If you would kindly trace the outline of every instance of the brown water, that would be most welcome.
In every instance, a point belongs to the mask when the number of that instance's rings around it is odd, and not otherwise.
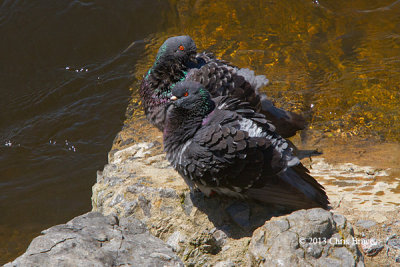
[[[170,22],[166,13],[170,7],[168,3],[156,1],[102,1],[40,0],[34,1],[6,0],[0,2],[0,189],[0,266],[23,252],[33,237],[49,226],[65,222],[77,215],[90,210],[91,187],[96,181],[96,170],[102,169],[115,136],[122,127],[126,108],[130,95],[129,86],[134,80],[133,73],[136,63],[142,56],[145,44],[142,40],[155,31],[163,31]]]
[[[119,1],[115,3],[108,1],[15,1],[0,1],[0,93],[0,210],[0,265],[23,252],[33,236],[51,225],[63,222],[90,209],[91,186],[95,181],[95,172],[104,165],[113,139],[122,125],[129,96],[133,94],[133,107],[137,106],[137,84],[154,60],[157,49],[169,35],[190,34],[201,50],[206,49],[242,67],[250,67],[260,74],[266,74],[272,83],[265,90],[278,106],[305,113],[311,128],[329,135],[346,137],[355,135],[370,140],[400,142],[400,1],[285,1]],[[141,109],[135,109],[135,116],[141,117]],[[128,90],[131,83],[133,92]]]
[[[143,60],[144,66],[138,69],[137,77],[142,74],[151,63],[158,48],[167,36],[182,33],[191,35],[200,49],[211,50],[218,56],[242,67],[250,67],[260,74],[266,74],[272,83],[265,91],[280,106],[305,113],[313,128],[329,131],[345,132],[349,135],[373,136],[383,140],[400,140],[400,1],[266,1],[188,1],[179,1],[176,5],[179,21],[178,25],[150,39],[151,43],[147,46],[148,58]]]

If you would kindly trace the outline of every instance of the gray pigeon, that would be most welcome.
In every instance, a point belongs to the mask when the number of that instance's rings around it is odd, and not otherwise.
[[[184,80],[196,81],[200,83],[210,92],[212,97],[225,96],[229,96],[237,98],[242,101],[248,102],[253,109],[264,114],[276,127],[276,132],[286,138],[295,135],[296,131],[304,129],[305,125],[305,120],[301,115],[275,107],[271,101],[267,99],[266,95],[258,92],[260,88],[268,84],[268,80],[262,75],[256,76],[252,70],[237,67],[225,61],[217,59],[210,53],[205,52],[201,53],[197,53],[197,49],[193,40],[188,36],[176,36],[166,40],[159,50],[154,64],[144,77],[141,84],[140,93],[147,118],[153,124],[162,131],[164,127],[166,113],[165,104],[169,102],[169,97],[171,90],[177,82]]]
[[[287,141],[275,132],[275,127],[266,120],[264,115],[255,112],[248,103],[226,96],[219,97],[212,99],[208,90],[200,83],[189,81],[184,81],[176,84],[172,90],[171,102],[167,108],[167,114],[163,136],[164,140],[164,149],[171,164],[180,174],[191,189],[198,188],[207,196],[216,193],[241,198],[250,198],[261,202],[282,205],[295,209],[318,207],[327,208],[329,203],[328,198],[323,187],[312,177],[296,156],[292,155],[292,148],[288,145]]]

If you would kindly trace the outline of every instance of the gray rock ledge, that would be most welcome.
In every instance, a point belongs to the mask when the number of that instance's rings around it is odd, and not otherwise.
[[[109,162],[97,176],[97,182],[94,186],[92,198],[93,212],[77,217],[66,224],[56,226],[44,231],[42,236],[35,238],[25,253],[7,266],[177,266],[197,266],[332,266],[359,267],[364,266],[363,257],[357,245],[352,226],[344,216],[321,209],[300,210],[290,213],[279,208],[236,199],[216,197],[208,198],[198,191],[190,193],[182,178],[169,165],[159,143],[136,143],[126,148],[109,154]]]
[[[251,265],[260,266],[358,266],[364,266],[363,261],[363,257],[357,246],[357,241],[354,237],[353,228],[342,215],[334,215],[330,212],[319,208],[307,210],[300,210],[286,216],[273,218],[255,231],[251,240],[248,251],[250,257]]]
[[[149,234],[145,226],[141,221],[132,218],[128,219],[123,218],[119,221],[117,217],[111,216],[105,216],[96,212],[90,212],[77,217],[65,224],[57,225],[43,231],[41,236],[36,237],[31,243],[25,253],[13,261],[5,265],[6,267],[17,266],[97,266],[183,266],[181,260],[172,252],[172,248],[159,239]]]
[[[287,215],[287,211],[281,210],[275,207],[229,198],[214,197],[208,198],[199,192],[190,192],[183,180],[170,166],[164,154],[160,143],[134,143],[128,147],[110,155],[109,160],[103,171],[98,173],[97,182],[94,186],[92,200],[93,210],[106,214],[115,214],[121,218],[136,218],[145,223],[151,233],[170,245],[187,266],[352,266],[356,267],[364,266],[363,259],[355,240],[352,226],[344,216],[321,209],[300,210]]]

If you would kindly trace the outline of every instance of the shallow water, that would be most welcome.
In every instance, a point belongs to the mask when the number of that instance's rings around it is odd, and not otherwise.
[[[109,1],[0,1],[0,82],[0,210],[0,265],[23,252],[33,236],[51,225],[63,222],[90,209],[91,186],[95,183],[96,171],[104,165],[114,137],[123,124],[125,110],[131,95],[133,107],[137,107],[137,86],[142,76],[152,64],[158,48],[167,37],[180,34],[190,34],[200,50],[206,49],[242,67],[250,67],[258,73],[267,75],[272,84],[264,90],[279,106],[304,113],[312,129],[323,132],[328,136],[355,136],[369,139],[400,142],[400,1],[238,1],[120,1],[116,4]],[[142,111],[138,108],[133,110],[135,118],[142,118]]]

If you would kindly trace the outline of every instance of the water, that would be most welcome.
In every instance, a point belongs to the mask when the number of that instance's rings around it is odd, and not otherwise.
[[[304,113],[312,128],[328,136],[350,137],[355,136],[367,139],[400,142],[400,1],[319,1],[313,0],[291,1],[213,1],[209,0],[185,1],[73,1],[69,0],[11,1],[0,1],[0,89],[0,264],[12,259],[24,251],[32,238],[51,225],[62,223],[90,209],[91,187],[95,181],[96,170],[103,168],[114,137],[123,124],[126,109],[131,95],[135,119],[142,117],[137,98],[137,86],[141,78],[153,61],[158,48],[167,37],[180,34],[190,34],[201,50],[206,49],[242,67],[250,67],[260,74],[266,74],[272,84],[264,90],[279,106]]]
[[[134,80],[132,73],[135,69],[135,63],[141,56],[144,50],[143,39],[154,31],[163,30],[166,19],[161,13],[169,4],[156,1],[119,1],[115,3],[108,1],[47,1],[7,1],[0,1],[0,127],[0,265],[15,257],[26,249],[32,237],[38,235],[40,231],[52,225],[62,223],[77,215],[90,210],[91,187],[96,180],[96,170],[102,169],[107,159],[107,153],[117,132],[121,129],[130,95],[129,87]],[[149,3],[154,9],[146,8]],[[158,22],[152,19],[159,16]]]
[[[147,47],[151,52],[146,62],[151,62],[158,48],[166,36],[184,33],[191,35],[200,49],[212,50],[217,56],[230,61],[242,67],[250,67],[258,73],[266,74],[272,84],[264,90],[279,106],[304,113],[314,129],[343,133],[353,136],[373,137],[382,140],[400,141],[400,88],[399,84],[400,54],[400,1],[369,1],[365,0],[351,1],[314,1],[310,0],[294,1],[204,1],[195,2],[179,1],[176,8],[179,15],[179,26],[170,28],[165,34],[152,39],[153,43]],[[144,73],[145,67],[139,73]]]

